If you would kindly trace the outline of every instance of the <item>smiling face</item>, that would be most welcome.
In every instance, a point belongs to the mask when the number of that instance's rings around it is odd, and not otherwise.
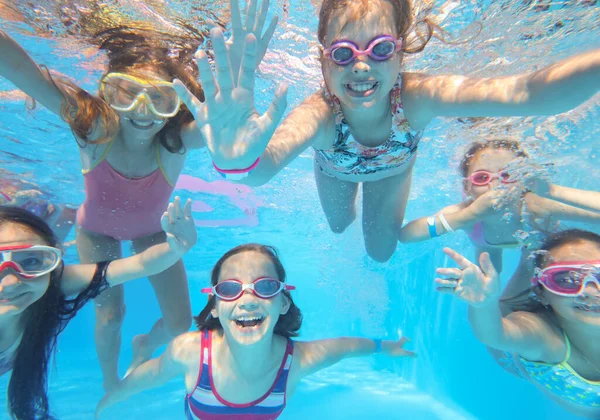
[[[473,173],[479,171],[486,171],[495,174],[502,171],[511,162],[517,158],[516,154],[510,150],[499,148],[486,148],[476,153],[476,155],[470,159],[469,168],[466,175],[468,179]],[[477,198],[487,192],[500,187],[503,185],[499,178],[494,178],[488,185],[482,186],[474,185],[467,179],[464,184],[465,192],[475,198]]]
[[[30,279],[25,278],[21,276],[12,268],[6,268],[0,272],[0,317],[18,315],[24,311],[43,296],[48,288],[51,274],[47,274]],[[14,223],[2,223],[0,226],[0,246],[25,245],[48,245],[40,236],[34,233],[29,229],[21,225]]]
[[[383,61],[376,61],[365,55],[356,57],[354,61],[344,66],[337,65],[328,58],[322,57],[322,68],[325,81],[329,90],[347,107],[355,108],[370,107],[386,99],[397,79],[402,61],[402,52],[397,52],[390,59]],[[398,30],[393,20],[393,6],[388,2],[380,0],[374,0],[369,3],[367,12],[364,16],[360,16],[358,6],[347,7],[332,15],[328,27],[323,48],[329,48],[334,42],[342,40],[351,41],[364,51],[373,39],[381,35],[391,35],[396,38]]]
[[[224,301],[218,298],[211,313],[214,318],[218,318],[227,338],[244,345],[250,345],[272,335],[280,315],[286,314],[291,304],[282,292],[269,299],[262,299],[254,295],[251,290],[247,289],[240,298],[234,301]],[[229,257],[223,264],[220,271],[218,283],[230,279],[236,279],[245,284],[251,284],[255,280],[263,277],[278,278],[276,269],[270,258],[262,253],[254,251],[244,251]]]
[[[137,102],[131,110],[125,111],[115,109],[120,118],[120,125],[126,137],[131,137],[143,139],[152,139],[165,125],[168,119],[154,113],[145,98]],[[154,81],[171,82],[170,78],[165,74],[159,73],[151,68],[137,68],[133,71],[124,72],[125,74],[130,75],[150,83]],[[133,101],[141,89],[134,81],[118,80],[118,97],[126,100]],[[157,103],[166,101],[160,94],[160,89],[157,90],[148,95],[149,99]]]
[[[558,316],[568,321],[580,322],[592,326],[600,327],[600,291],[597,285],[589,282],[581,295],[574,297],[559,296],[543,288],[541,290],[541,298],[544,303],[550,306]],[[600,259],[600,245],[595,242],[584,240],[568,243],[551,249],[549,255],[549,262],[553,264],[555,263],[579,261],[592,261]]]

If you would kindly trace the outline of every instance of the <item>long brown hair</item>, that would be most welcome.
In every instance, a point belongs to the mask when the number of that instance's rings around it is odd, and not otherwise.
[[[180,41],[171,36],[147,29],[119,27],[97,33],[93,37],[99,45],[99,49],[108,52],[108,67],[103,76],[112,72],[134,74],[142,68],[154,68],[157,73],[166,75],[171,80],[175,78],[180,79],[199,100],[204,101],[204,94],[201,86],[197,83],[198,69],[192,58],[195,51],[202,41],[201,37],[193,41]],[[88,144],[97,144],[109,142],[119,133],[119,116],[101,97],[92,95],[65,79],[54,77],[53,81],[65,98],[61,112],[61,116],[70,126],[76,138],[83,141],[83,147]],[[168,120],[164,127],[158,134],[160,144],[172,153],[184,152],[180,131],[183,125],[193,120],[193,116],[183,103],[178,114]]]
[[[414,53],[422,51],[431,38],[437,33],[444,33],[441,28],[426,18],[415,22],[412,13],[412,5],[410,0],[384,0],[391,4],[393,8],[393,18],[396,25],[397,34],[395,34],[398,38],[407,36],[412,29],[415,36],[413,40],[408,44],[403,45],[403,52],[408,53]],[[318,39],[322,46],[325,46],[325,40],[332,15],[350,7],[357,7],[356,14],[352,18],[359,19],[363,17],[368,13],[370,5],[370,0],[324,0],[321,6],[319,15],[318,34]],[[442,35],[437,37],[443,39]]]
[[[257,252],[267,256],[271,260],[277,274],[277,279],[281,282],[285,282],[286,276],[285,270],[279,258],[277,250],[273,247],[254,243],[249,243],[231,249],[220,258],[215,265],[211,273],[211,285],[215,286],[218,282],[221,270],[224,263],[231,257],[239,253],[251,251]],[[280,316],[274,328],[274,333],[288,338],[297,336],[302,323],[302,315],[300,310],[295,304],[290,293],[285,290],[282,292],[290,302],[290,306],[286,314]],[[216,300],[215,296],[211,295],[206,306],[195,319],[199,331],[220,329],[222,328],[219,320],[212,317],[211,312],[215,306]]]

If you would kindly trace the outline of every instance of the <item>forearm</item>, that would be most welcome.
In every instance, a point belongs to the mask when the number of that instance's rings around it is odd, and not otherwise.
[[[108,268],[107,279],[110,285],[113,286],[124,283],[128,281],[161,273],[173,265],[183,257],[183,253],[174,251],[167,242],[150,247],[150,248],[134,256],[114,261]]]
[[[504,351],[510,351],[511,349],[507,339],[506,322],[510,322],[503,318],[498,301],[495,301],[484,307],[479,307],[469,306],[468,313],[469,322],[474,333],[478,340],[487,346]]]
[[[443,210],[432,217],[434,218],[434,225],[431,229],[435,229],[435,234],[433,237],[428,221],[429,217],[424,217],[410,222],[399,230],[398,239],[404,243],[420,242],[449,233],[439,219],[439,214],[443,214],[449,226],[454,230],[463,230],[471,228],[475,222],[471,214],[465,208],[456,212],[446,214]]]
[[[567,204],[594,211],[600,211],[600,192],[587,190],[583,190],[551,184],[549,191],[548,198]]]
[[[0,52],[2,55],[2,60],[0,60],[0,76],[7,78],[26,94],[34,98],[44,98],[44,106],[52,110],[60,110],[62,103],[62,97],[57,91],[53,84],[48,80],[46,74],[20,45],[16,41],[3,31],[0,31]]]
[[[568,58],[531,74],[527,81],[528,101],[536,110],[538,114],[554,114],[569,111],[594,95],[600,88],[600,48],[592,51]]]
[[[132,371],[117,387],[115,391],[111,392],[111,403],[123,401],[135,395],[147,390],[161,386],[169,380],[176,376],[175,374],[167,374],[162,373],[160,368],[161,358],[152,359],[144,363]]]

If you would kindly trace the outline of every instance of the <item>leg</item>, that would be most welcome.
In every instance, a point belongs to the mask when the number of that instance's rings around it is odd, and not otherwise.
[[[118,362],[121,340],[120,332],[125,312],[123,285],[110,288],[95,299],[96,320],[95,331],[96,348],[104,380],[104,388],[106,392],[119,383]],[[82,263],[93,263],[101,261],[121,258],[121,251],[120,242],[110,237],[90,232],[78,226],[76,240],[79,257]]]
[[[329,226],[334,233],[343,233],[348,226],[356,219],[356,213],[355,202],[358,189],[358,184],[353,182],[342,181],[322,173],[315,162],[315,174],[316,182],[321,204],[326,216]]]
[[[182,259],[168,269],[156,275],[148,277],[155,292],[163,317],[156,322],[149,333],[136,336],[133,340],[133,360],[127,372],[128,375],[133,369],[151,358],[156,349],[167,343],[174,337],[188,331],[192,323],[191,305],[186,271]],[[164,232],[133,240],[133,246],[136,253],[142,252],[149,247],[158,243],[165,242],[166,238]]]
[[[398,233],[402,225],[409,195],[412,176],[412,167],[401,174],[376,181],[363,183],[363,229],[366,250],[370,257],[377,261],[382,262],[389,260],[395,251],[398,240]]]

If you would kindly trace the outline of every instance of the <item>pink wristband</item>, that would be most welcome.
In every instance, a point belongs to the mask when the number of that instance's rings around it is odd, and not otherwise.
[[[258,164],[260,160],[260,157],[256,159],[256,160],[252,165],[247,168],[243,169],[222,169],[217,166],[213,161],[213,164],[214,168],[219,172],[223,174],[242,174],[247,173],[254,169]]]

